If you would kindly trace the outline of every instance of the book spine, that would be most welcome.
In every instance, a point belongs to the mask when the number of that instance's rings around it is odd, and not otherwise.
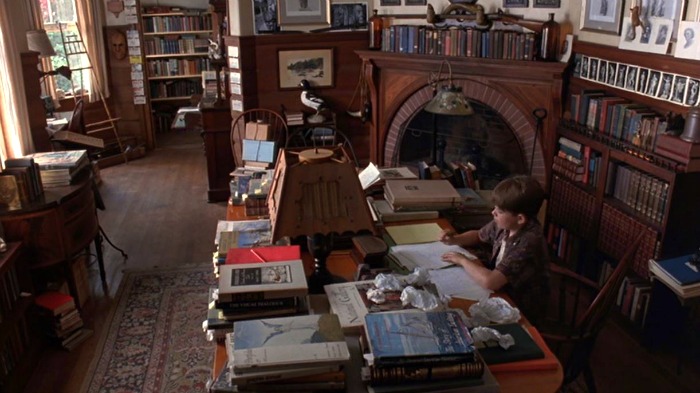
[[[298,297],[291,297],[287,298],[271,299],[245,302],[247,301],[235,302],[217,302],[217,308],[227,311],[240,310],[247,310],[265,308],[292,307],[296,306],[298,302]]]
[[[421,367],[379,367],[369,366],[368,369],[371,383],[377,385],[384,385],[411,382],[428,382],[459,378],[480,378],[484,372],[484,363],[478,360],[476,361],[450,365]]]
[[[389,357],[375,358],[374,361],[375,366],[379,368],[392,367],[414,367],[418,366],[425,367],[429,366],[431,367],[451,365],[458,363],[474,362],[475,358],[474,353],[468,354],[450,355],[428,356],[418,356],[412,357],[408,356],[400,357]]]

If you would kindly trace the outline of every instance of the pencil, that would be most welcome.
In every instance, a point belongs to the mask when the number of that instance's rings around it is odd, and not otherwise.
[[[251,253],[255,256],[262,262],[267,262],[260,254],[253,249],[250,249]]]

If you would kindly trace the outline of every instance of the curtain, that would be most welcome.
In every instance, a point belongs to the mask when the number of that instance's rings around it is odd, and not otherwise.
[[[19,157],[34,150],[28,118],[27,104],[25,98],[20,53],[14,31],[10,28],[12,19],[9,7],[17,7],[13,0],[0,0],[0,92],[0,137],[0,158],[3,164],[6,158]]]
[[[29,17],[31,26],[35,29],[44,29],[42,14],[38,5],[38,0],[28,1],[29,11],[30,12]],[[49,75],[44,76],[45,83],[42,83],[43,94],[50,95],[54,101],[54,104],[57,109],[60,108],[60,102],[57,98],[56,89],[55,76]],[[41,70],[48,71],[53,70],[53,67],[50,56],[45,58],[40,58]]]
[[[106,99],[109,95],[107,81],[107,74],[105,62],[106,54],[102,29],[103,21],[103,11],[101,7],[102,2],[96,2],[93,0],[75,0],[78,19],[78,25],[93,71],[91,78],[91,84],[92,88],[90,92],[89,101],[93,102],[100,99],[100,92]]]

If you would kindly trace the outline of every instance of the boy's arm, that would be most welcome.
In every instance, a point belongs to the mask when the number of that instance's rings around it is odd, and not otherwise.
[[[470,259],[461,253],[453,252],[447,252],[442,257],[443,260],[462,266],[469,275],[482,287],[494,291],[498,291],[508,282],[507,277],[497,269],[491,270],[483,266],[483,263],[477,259]]]
[[[453,230],[443,230],[439,239],[442,242],[449,245],[458,245],[464,247],[473,247],[478,245],[482,243],[479,237],[479,230],[472,230],[464,232],[460,234],[456,234]]]

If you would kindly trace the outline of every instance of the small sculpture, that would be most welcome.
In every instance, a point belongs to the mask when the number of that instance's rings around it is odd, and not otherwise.
[[[300,97],[303,104],[308,107],[316,110],[316,113],[308,117],[307,120],[310,123],[321,123],[325,121],[325,117],[320,113],[322,110],[327,108],[325,101],[320,97],[311,91],[311,87],[309,83],[306,79],[300,81],[300,85],[303,89]]]

